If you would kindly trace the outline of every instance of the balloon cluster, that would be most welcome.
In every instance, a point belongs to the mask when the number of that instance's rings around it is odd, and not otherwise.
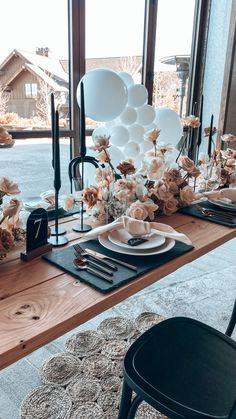
[[[133,158],[138,166],[141,162],[145,153],[154,146],[148,141],[145,141],[145,133],[151,130],[156,129],[162,130],[157,142],[169,143],[175,146],[182,137],[183,129],[180,118],[176,112],[168,108],[162,107],[155,108],[148,104],[148,92],[144,85],[135,83],[131,75],[125,72],[117,73],[109,69],[101,68],[92,70],[85,74],[82,80],[84,84],[85,106],[85,115],[96,121],[105,123],[94,130],[92,136],[94,141],[96,137],[105,135],[110,137],[110,142],[111,146],[109,152],[114,165],[118,164],[125,158]],[[80,84],[77,90],[77,98],[79,104],[80,102]]]

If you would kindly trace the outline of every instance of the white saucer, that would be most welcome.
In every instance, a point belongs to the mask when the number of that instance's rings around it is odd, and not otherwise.
[[[151,229],[151,231],[152,235],[148,239],[148,241],[142,243],[136,246],[132,246],[128,244],[126,244],[127,241],[133,237],[123,228],[120,228],[122,229],[110,231],[108,235],[108,238],[111,242],[120,247],[127,249],[132,249],[136,248],[138,250],[152,249],[159,246],[163,245],[165,241],[165,237],[155,234],[155,229]]]
[[[174,247],[175,243],[175,240],[167,238],[164,244],[160,246],[156,247],[152,249],[140,249],[140,250],[136,248],[128,249],[123,248],[111,242],[108,237],[108,232],[106,232],[98,237],[98,239],[101,245],[108,249],[121,254],[125,254],[135,256],[146,256],[159,254],[164,253],[170,250]]]
[[[235,211],[236,213],[236,204],[232,203],[227,203],[219,200],[215,200],[211,199],[213,200],[208,199],[208,200],[210,203],[220,207],[226,210],[233,211],[233,212]]]

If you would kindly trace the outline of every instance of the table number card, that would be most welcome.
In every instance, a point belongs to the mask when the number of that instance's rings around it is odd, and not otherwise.
[[[39,208],[33,211],[32,211],[27,221],[26,232],[26,251],[21,254],[21,259],[26,261],[31,259],[51,250],[52,246],[48,241],[48,217],[47,212],[44,208]]]

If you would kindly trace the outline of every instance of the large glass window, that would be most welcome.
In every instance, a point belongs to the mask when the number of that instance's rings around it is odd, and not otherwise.
[[[189,73],[192,38],[194,16],[195,0],[180,0],[176,1],[170,0],[158,0],[158,7],[156,33],[155,68],[154,69],[154,82],[153,101],[156,106],[164,106],[172,109],[179,113],[181,117],[186,115],[186,103]]]
[[[158,2],[146,0],[42,0],[38,1],[26,0],[9,0],[1,5],[2,16],[11,16],[11,27],[15,29],[9,32],[9,20],[3,19],[0,26],[0,37],[5,40],[0,49],[0,123],[17,139],[13,149],[0,150],[0,175],[8,175],[23,185],[23,195],[36,194],[53,187],[53,175],[51,161],[51,117],[50,96],[54,93],[56,107],[59,111],[62,160],[62,192],[69,192],[69,184],[67,170],[70,159],[79,152],[79,110],[75,93],[80,79],[84,73],[95,68],[104,67],[131,74],[136,83],[145,83],[149,91],[149,102],[156,106],[167,106],[177,111],[181,116],[185,115],[193,27],[195,0],[158,0]],[[87,119],[87,129],[94,129],[97,123]],[[152,92],[152,82],[148,86],[147,79],[154,80]],[[33,157],[34,165],[29,164]]]
[[[145,5],[145,0],[101,0],[97,1],[91,0],[86,0],[86,43],[85,47],[86,61],[86,71],[92,70],[96,68],[108,68],[118,72],[125,72],[131,74],[136,83],[141,83],[143,48],[144,17]],[[94,121],[88,120],[87,122],[90,127],[96,125]]]
[[[51,138],[51,108],[50,104],[51,92],[55,98],[55,106],[59,111],[61,137],[63,131],[69,127],[69,77],[68,70],[69,52],[68,43],[68,0],[42,0],[38,1],[26,0],[8,0],[1,3],[1,15],[5,17],[0,24],[0,37],[1,41],[0,56],[0,124],[16,138],[14,148],[0,148],[0,176],[7,176],[18,183],[21,190],[20,199],[26,199],[39,196],[40,193],[53,188],[52,149]],[[61,193],[69,193],[68,164],[70,160],[70,138],[61,138],[61,160],[62,182]]]

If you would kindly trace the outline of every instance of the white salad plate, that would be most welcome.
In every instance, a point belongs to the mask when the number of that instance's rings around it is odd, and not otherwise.
[[[109,232],[106,232],[98,237],[99,243],[103,246],[109,250],[122,254],[125,254],[135,256],[145,256],[161,254],[166,252],[170,250],[174,247],[175,243],[175,240],[167,238],[164,243],[163,245],[149,249],[137,249],[137,247],[133,247],[128,249],[118,246],[109,240],[108,233]]]
[[[141,250],[152,249],[159,246],[163,245],[165,241],[165,237],[155,234],[155,229],[151,229],[151,231],[150,236],[144,237],[148,240],[136,246],[132,246],[127,243],[128,240],[132,238],[132,236],[123,228],[120,229],[109,232],[108,237],[109,240],[116,245],[126,249],[134,249]]]

